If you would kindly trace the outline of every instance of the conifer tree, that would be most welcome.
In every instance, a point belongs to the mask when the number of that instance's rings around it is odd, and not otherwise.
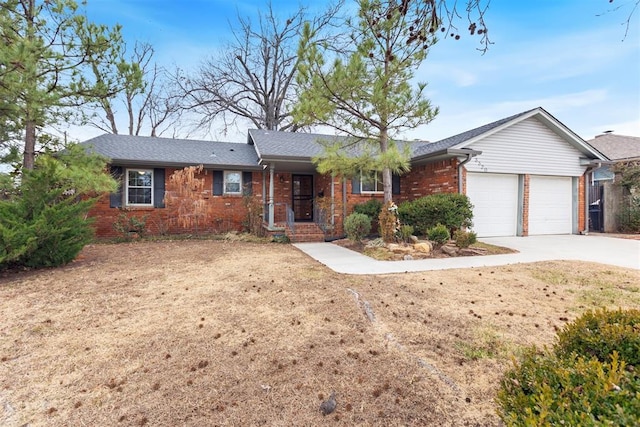
[[[399,133],[430,122],[438,114],[438,109],[432,106],[425,94],[426,83],[412,83],[416,70],[427,56],[428,50],[436,41],[435,33],[439,28],[439,21],[433,21],[435,3],[416,0],[360,0],[357,19],[345,21],[349,38],[341,45],[314,42],[314,35],[310,25],[304,28],[299,50],[298,82],[302,89],[294,112],[295,118],[302,126],[311,124],[328,126],[350,137],[347,144],[325,146],[325,152],[316,162],[320,173],[332,172],[346,176],[373,171],[382,173],[385,203],[392,199],[392,172],[408,171],[409,161],[408,147],[401,148],[394,139]]]

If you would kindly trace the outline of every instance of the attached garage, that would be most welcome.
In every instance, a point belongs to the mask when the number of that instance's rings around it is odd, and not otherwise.
[[[512,174],[467,173],[467,194],[474,207],[473,229],[479,237],[513,236],[517,234],[518,213],[518,176]]]
[[[529,235],[560,234],[572,234],[573,204],[572,177],[544,176],[531,175],[529,185],[529,216],[528,220],[529,230]]]
[[[454,157],[457,159],[457,191],[467,195],[474,206],[473,229],[479,237],[517,236],[578,233],[586,229],[587,208],[586,204],[585,173],[605,159],[601,154],[542,108],[536,108],[435,142],[421,145],[415,150],[412,162],[416,164],[434,164],[438,161]],[[433,181],[427,184],[430,192],[450,191],[450,188],[439,188],[449,182],[436,174],[447,172],[443,167],[435,167]]]

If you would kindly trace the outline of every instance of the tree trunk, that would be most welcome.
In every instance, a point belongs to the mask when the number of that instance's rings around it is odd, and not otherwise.
[[[390,168],[387,166],[385,166],[382,171],[383,184],[384,202],[385,203],[392,201],[392,174]],[[388,133],[387,129],[382,129],[380,133],[380,153],[384,156],[388,149]]]
[[[36,123],[32,120],[27,120],[25,128],[25,143],[24,150],[23,165],[24,169],[29,170],[33,170],[34,166],[35,158],[36,132]]]

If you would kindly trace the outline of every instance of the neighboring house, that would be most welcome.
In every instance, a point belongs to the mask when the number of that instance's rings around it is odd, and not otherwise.
[[[620,186],[616,185],[614,169],[616,164],[632,161],[640,160],[640,137],[618,135],[608,132],[597,136],[587,142],[611,161],[594,170],[589,176],[589,189],[590,231],[616,232],[620,229],[619,218],[620,209],[624,202],[624,191]]]
[[[112,224],[123,208],[138,215],[148,214],[151,232],[181,232],[173,220],[175,212],[164,206],[162,197],[172,172],[187,165],[203,165],[207,201],[216,212],[216,220],[207,226],[209,231],[224,231],[241,228],[245,217],[244,201],[247,196],[264,205],[264,226],[272,233],[286,233],[296,241],[321,240],[343,236],[343,219],[352,212],[354,205],[376,197],[382,199],[382,184],[378,176],[364,171],[362,175],[348,179],[317,173],[312,159],[323,152],[322,141],[346,141],[341,137],[324,135],[257,130],[248,130],[247,144],[175,140],[158,138],[102,135],[82,144],[108,157],[115,177],[124,177],[120,192],[102,198],[92,213],[97,219],[97,235],[103,237],[114,236]],[[578,233],[585,231],[587,213],[585,175],[605,157],[543,109],[536,108],[433,143],[420,141],[408,142],[411,152],[411,171],[403,175],[393,177],[393,198],[398,203],[441,192],[467,193],[474,205],[474,229],[480,237],[495,236]]]

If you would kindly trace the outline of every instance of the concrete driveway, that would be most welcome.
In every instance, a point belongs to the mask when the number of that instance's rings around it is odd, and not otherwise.
[[[463,268],[491,266],[552,260],[574,260],[595,262],[640,270],[640,240],[636,240],[590,235],[553,235],[548,236],[483,238],[479,240],[490,244],[512,248],[519,252],[514,254],[402,261],[379,261],[331,243],[299,243],[294,246],[338,273],[352,274],[385,274]]]

